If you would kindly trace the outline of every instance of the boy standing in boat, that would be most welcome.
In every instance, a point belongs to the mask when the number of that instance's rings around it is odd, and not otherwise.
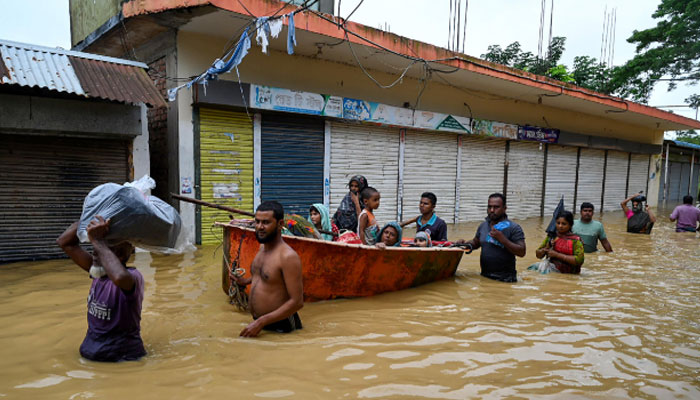
[[[297,311],[303,307],[303,291],[301,262],[297,253],[283,241],[281,234],[284,223],[284,210],[282,205],[275,201],[267,201],[260,204],[255,213],[255,232],[256,238],[261,245],[251,265],[251,278],[245,278],[231,274],[231,279],[241,286],[252,284],[250,291],[249,305],[254,321],[240,332],[240,336],[247,337],[255,337],[263,330],[281,333],[287,333],[303,327]]]
[[[124,266],[135,248],[127,241],[115,246],[108,246],[104,239],[109,230],[110,221],[98,216],[87,225],[88,237],[94,249],[95,257],[80,247],[77,232],[79,222],[75,222],[57,239],[57,243],[76,264],[89,273],[93,280],[88,299],[88,329],[84,340],[80,347],[80,355],[94,361],[117,361],[136,360],[146,354],[140,334],[140,325],[144,286],[143,276],[137,269]]]
[[[402,227],[415,222],[417,226],[417,232],[426,232],[430,237],[432,241],[447,241],[447,226],[445,222],[434,213],[437,201],[437,198],[435,194],[431,192],[424,192],[421,196],[419,206],[420,215],[407,221],[401,223]]]

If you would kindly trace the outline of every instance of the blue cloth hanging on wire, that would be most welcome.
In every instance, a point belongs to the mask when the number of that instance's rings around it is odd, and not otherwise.
[[[296,43],[295,29],[294,16],[295,12],[291,12],[288,17],[288,28],[287,47],[287,51],[289,55],[294,55],[294,46],[296,46],[297,42]]]
[[[251,46],[251,41],[248,32],[249,28],[246,28],[241,37],[237,45],[228,61],[224,63],[223,60],[218,59],[214,63],[206,72],[206,79],[209,80],[215,79],[220,74],[227,73],[239,65],[247,54]]]

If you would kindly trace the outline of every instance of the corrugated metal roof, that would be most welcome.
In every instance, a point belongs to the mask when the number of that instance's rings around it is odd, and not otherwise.
[[[700,145],[699,145],[692,143],[681,141],[676,140],[672,140],[673,143],[678,146],[688,148],[700,150]]]
[[[147,65],[139,62],[58,49],[0,40],[0,84],[12,84],[29,87],[37,87],[89,97],[131,103],[144,103],[155,106],[165,106],[164,99],[146,73]]]

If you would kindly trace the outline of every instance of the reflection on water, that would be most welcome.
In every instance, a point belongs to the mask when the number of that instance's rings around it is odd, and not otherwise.
[[[141,361],[116,364],[95,363],[80,358],[78,349],[86,330],[86,301],[90,280],[67,260],[3,265],[0,293],[0,371],[0,398],[117,398],[121,397],[200,398],[420,398],[461,399],[473,397],[570,398],[700,398],[700,326],[698,321],[700,238],[695,234],[676,234],[671,223],[661,217],[651,236],[626,234],[623,214],[610,212],[602,219],[615,252],[588,255],[580,276],[554,274],[542,275],[524,269],[535,260],[534,251],[543,237],[544,221],[537,219],[521,221],[527,237],[528,255],[518,261],[519,283],[509,285],[479,277],[478,251],[463,260],[455,278],[417,288],[363,299],[341,300],[307,304],[301,313],[305,329],[289,335],[265,333],[258,339],[240,339],[237,335],[251,319],[230,306],[220,287],[221,252],[209,247],[184,256],[163,256],[138,253],[132,260],[147,279],[141,330],[149,355]],[[474,236],[477,222],[451,227],[451,238]]]

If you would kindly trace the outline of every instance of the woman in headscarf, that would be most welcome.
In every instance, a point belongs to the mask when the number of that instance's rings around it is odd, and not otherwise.
[[[379,233],[378,238],[378,242],[376,246],[381,248],[392,247],[400,247],[402,239],[402,229],[399,223],[393,221],[388,223],[383,227]]]
[[[333,232],[334,234],[321,233],[321,237],[325,240],[330,241],[336,240],[339,231],[336,225],[331,222],[328,209],[323,203],[315,203],[310,207],[308,220],[315,226],[318,231]]]
[[[359,198],[359,193],[369,185],[365,177],[361,175],[356,175],[351,178],[348,184],[349,191],[341,202],[336,212],[333,216],[333,221],[338,228],[342,230],[347,230],[355,232],[357,229],[358,217],[364,207],[363,201]]]

